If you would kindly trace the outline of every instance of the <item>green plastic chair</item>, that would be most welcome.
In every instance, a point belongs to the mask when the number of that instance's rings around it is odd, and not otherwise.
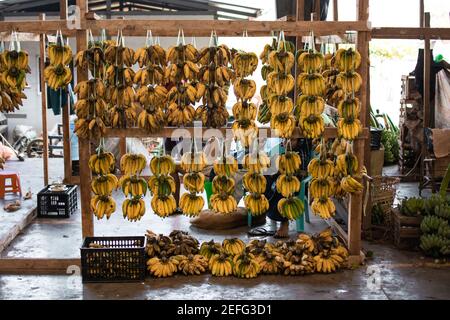
[[[210,181],[205,181],[204,186],[204,187],[206,193],[208,208],[211,209],[210,200],[210,198],[212,194],[212,182]]]

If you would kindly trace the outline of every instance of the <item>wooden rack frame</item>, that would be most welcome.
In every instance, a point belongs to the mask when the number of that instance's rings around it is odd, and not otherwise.
[[[87,46],[87,30],[91,29],[94,34],[98,34],[105,28],[110,34],[114,34],[121,28],[125,36],[145,36],[147,28],[160,36],[176,36],[181,27],[187,36],[209,36],[211,30],[215,30],[219,36],[240,36],[245,29],[249,36],[268,36],[273,31],[285,30],[285,35],[299,37],[308,34],[312,29],[316,35],[343,34],[348,31],[357,31],[357,49],[361,53],[362,61],[359,71],[362,78],[362,84],[359,94],[361,105],[360,119],[364,128],[363,134],[355,142],[354,151],[361,164],[367,163],[369,146],[368,141],[369,106],[370,92],[368,85],[369,81],[369,42],[371,38],[420,39],[450,39],[450,28],[383,28],[371,29],[368,20],[369,0],[358,0],[356,9],[358,21],[301,21],[303,16],[303,0],[297,0],[297,21],[229,21],[209,20],[201,22],[188,20],[114,20],[114,24],[109,20],[103,20],[88,11],[87,0],[76,0],[81,16],[81,28],[73,29],[68,27],[67,8],[67,0],[60,0],[61,6],[60,20],[46,21],[44,15],[37,21],[0,21],[0,31],[12,31],[37,33],[44,39],[46,33],[53,33],[60,29],[65,36],[76,37],[76,51],[84,50]],[[0,273],[65,273],[68,265],[79,265],[78,259],[0,259]],[[94,236],[93,217],[89,205],[91,194],[90,186],[91,174],[87,164],[91,150],[91,141],[79,138],[80,177],[82,226],[82,237]],[[350,196],[348,223],[348,232],[346,233],[332,222],[338,232],[344,235],[349,248],[351,264],[358,264],[362,261],[361,248],[362,193]],[[123,129],[107,129],[107,137],[138,137],[151,136],[168,137],[174,129],[167,127],[156,135],[150,135],[137,128]],[[66,179],[71,167],[70,160],[66,152],[70,152],[70,146],[68,124],[69,114],[67,106],[63,111],[65,163],[70,162],[65,168]],[[77,82],[88,78],[88,73],[77,69]],[[325,137],[336,137],[336,129],[326,128]],[[46,98],[43,89],[42,108],[46,108]],[[41,42],[41,62],[45,55]],[[300,137],[300,131],[296,130],[293,137]],[[333,16],[337,20],[338,13],[336,9]],[[321,8],[315,8],[316,13]],[[44,110],[41,115],[46,116]],[[44,157],[48,156],[44,150]]]

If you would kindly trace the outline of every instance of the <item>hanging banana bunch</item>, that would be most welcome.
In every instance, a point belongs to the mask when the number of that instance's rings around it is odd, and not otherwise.
[[[268,61],[271,72],[267,74],[266,78],[268,91],[267,93],[268,101],[271,117],[270,126],[280,138],[290,138],[294,130],[296,124],[296,120],[293,114],[294,106],[292,99],[288,95],[293,90],[295,83],[294,79],[291,74],[292,68],[295,62],[294,54],[288,50],[292,47],[284,40],[284,32],[281,31],[277,45],[277,49],[270,52],[268,56]]]
[[[49,64],[44,70],[44,77],[46,82],[48,86],[54,90],[64,89],[68,85],[72,79],[72,74],[70,69],[67,65],[72,61],[72,51],[69,45],[65,44],[61,33],[58,30],[56,43],[49,44],[47,51],[48,56],[49,60]]]
[[[301,72],[298,76],[297,81],[297,89],[298,93],[296,101],[296,108],[295,113],[298,119],[301,130],[303,134],[306,138],[316,139],[322,136],[324,129],[324,122],[322,115],[325,106],[325,102],[322,96],[324,95],[326,86],[324,78],[320,72],[325,66],[325,60],[323,54],[315,50],[314,37],[311,31],[310,38],[309,49],[303,50],[297,54],[297,63]]]
[[[336,163],[336,168],[335,177],[337,181],[340,181],[339,188],[344,192],[349,194],[358,193],[363,190],[363,185],[357,180],[361,178],[359,174],[359,163],[357,157],[353,153],[353,146],[352,142],[346,143],[345,153],[338,154],[335,161]]]
[[[254,217],[255,216],[260,215],[266,212],[269,208],[269,201],[264,195],[266,188],[267,182],[263,172],[270,167],[270,159],[264,151],[255,150],[257,151],[253,153],[247,153],[244,157],[243,167],[249,171],[243,176],[243,183],[244,187],[248,192],[244,198],[244,203],[246,207]]]
[[[155,214],[163,218],[169,216],[175,212],[177,208],[176,201],[173,194],[176,190],[175,181],[171,175],[175,170],[175,163],[172,157],[168,155],[162,155],[160,156],[154,156],[150,162],[150,170],[152,174],[148,181],[148,187],[152,196],[151,206]]]
[[[146,180],[142,177],[140,175],[146,166],[146,158],[143,154],[125,153],[120,160],[120,168],[123,175],[118,181],[117,185],[120,187],[126,198],[122,205],[122,209],[123,217],[133,222],[140,220],[145,213],[145,203],[143,198],[146,194],[149,187]]]
[[[205,203],[202,195],[204,188],[205,177],[202,171],[207,166],[207,159],[203,150],[200,152],[196,152],[195,147],[195,140],[193,140],[191,151],[184,153],[181,159],[181,168],[186,172],[183,178],[183,183],[188,192],[183,194],[180,199],[180,207],[185,215],[191,217],[198,216],[203,208]]]
[[[216,175],[213,179],[212,184],[212,191],[213,193],[210,199],[210,203],[213,210],[223,214],[229,214],[235,211],[237,207],[237,203],[233,195],[235,190],[235,181],[232,177],[238,172],[238,161],[232,156],[226,154],[225,140],[223,143],[223,149],[222,156],[216,159],[213,164],[213,169]]]
[[[166,54],[164,49],[158,44],[154,44],[151,35],[151,31],[147,31],[147,37],[146,46],[137,50],[134,55],[134,62],[137,62],[140,68],[134,76],[134,81],[139,87],[136,92],[136,99],[142,108],[142,110],[139,114],[137,120],[138,127],[143,129],[150,133],[158,132],[165,124],[165,117],[163,107],[166,105],[168,92],[164,85],[164,71],[166,64]]]
[[[202,101],[202,105],[197,108],[195,112],[195,120],[201,121],[203,126],[217,128],[225,126],[229,118],[229,114],[225,106],[228,97],[228,93],[230,82],[234,76],[233,72],[230,67],[231,59],[231,53],[229,48],[225,45],[217,45],[217,35],[213,31],[211,34],[209,46],[200,50],[198,62],[200,65],[200,69],[198,77],[198,82],[196,86],[197,92],[196,99]]]
[[[8,113],[19,109],[23,104],[22,100],[27,98],[23,90],[27,84],[26,79],[26,74],[30,72],[28,53],[20,49],[20,44],[17,38],[17,33],[13,32],[11,35],[11,42],[10,49],[0,53],[0,112]]]
[[[112,173],[115,168],[115,160],[114,155],[110,152],[105,152],[103,139],[97,149],[97,153],[92,155],[89,160],[88,164],[93,174],[95,174],[91,183],[91,189],[95,195],[91,200],[91,210],[98,220],[99,220],[106,216],[107,220],[116,211],[116,203],[112,196],[112,191],[116,189],[118,184],[118,178]]]
[[[234,51],[232,59],[232,65],[236,75],[237,76],[233,83],[234,93],[237,99],[236,103],[233,107],[233,115],[235,119],[232,128],[235,140],[239,141],[244,148],[248,148],[256,138],[258,134],[258,128],[256,124],[257,108],[255,104],[250,101],[256,92],[256,84],[254,80],[244,78],[249,76],[256,70],[258,63],[258,56],[254,53],[249,53],[241,51]]]
[[[135,100],[135,92],[133,88],[135,73],[131,67],[134,65],[134,50],[125,46],[125,39],[119,31],[115,44],[109,44],[104,51],[105,59],[108,64],[105,72],[106,94],[106,100],[109,105],[110,124],[114,128],[125,128],[134,126],[137,119],[137,106]],[[137,208],[140,206],[136,204]]]
[[[90,40],[88,45],[88,49],[78,52],[75,57],[75,66],[83,70],[89,70],[91,74],[92,78],[88,80],[78,82],[75,87],[74,91],[78,98],[74,107],[77,118],[75,125],[75,132],[79,138],[86,139],[98,139],[104,135],[107,125],[109,125],[109,110],[107,102],[107,88],[104,83],[103,79],[105,68],[105,61],[102,42],[95,42],[90,33]]]
[[[311,206],[312,212],[324,219],[328,219],[334,216],[336,209],[331,197],[335,195],[336,188],[336,184],[334,179],[336,170],[333,161],[327,158],[327,147],[324,139],[321,140],[320,151],[318,158],[311,159],[307,169],[312,178],[310,185],[310,195],[313,199]]]
[[[284,197],[278,201],[277,207],[278,212],[284,217],[290,220],[294,220],[300,217],[304,212],[304,205],[302,200],[297,195],[301,187],[300,181],[297,175],[301,167],[301,159],[298,153],[288,150],[284,154],[280,154],[276,161],[276,166],[280,174],[276,182],[276,190]],[[290,146],[290,141],[288,141],[286,146]]]
[[[337,105],[338,109],[339,117],[337,125],[338,129],[338,136],[350,141],[356,139],[362,131],[362,126],[359,118],[360,108],[361,110],[359,98],[355,98],[355,93],[360,89],[362,82],[361,76],[354,70],[359,67],[361,60],[360,54],[352,48],[346,49],[341,48],[336,52],[335,61],[335,65],[340,72],[337,76],[336,81],[337,86],[342,90],[343,94]]]
[[[197,100],[197,92],[195,84],[199,70],[197,63],[198,52],[194,45],[184,43],[184,33],[180,30],[176,46],[170,47],[167,52],[167,60],[169,64],[165,69],[164,74],[165,83],[173,86],[168,93],[168,106],[166,115],[168,124],[177,127],[190,125],[194,119],[195,113],[195,109],[193,106]]]
[[[326,85],[325,93],[324,98],[329,105],[336,107],[340,99],[344,96],[344,92],[337,84],[337,77],[340,72],[335,63],[335,58],[336,54],[335,49],[335,44],[326,43],[326,52],[328,52],[324,54],[324,59],[325,61],[324,66],[322,69],[322,75],[325,81]],[[329,50],[330,45],[333,47]]]

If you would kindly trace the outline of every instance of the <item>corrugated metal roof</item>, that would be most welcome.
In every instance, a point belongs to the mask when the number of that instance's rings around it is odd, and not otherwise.
[[[257,17],[261,14],[261,9],[246,6],[226,3],[225,1],[192,0],[135,0],[131,1],[123,0],[89,0],[89,11],[93,11],[99,14],[124,15],[139,14],[179,14],[183,13],[190,14],[211,14],[223,19],[245,19]],[[59,12],[60,0],[5,0],[0,2],[0,14],[4,16],[30,15],[44,12],[49,14]],[[68,0],[69,5],[75,5],[76,0]]]

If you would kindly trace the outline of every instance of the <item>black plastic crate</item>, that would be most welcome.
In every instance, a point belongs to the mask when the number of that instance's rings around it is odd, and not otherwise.
[[[141,236],[137,237],[86,237],[83,243],[81,251],[82,282],[142,282],[145,280],[146,270],[145,237]]]
[[[68,218],[75,213],[78,208],[77,185],[66,185],[67,189],[64,191],[51,191],[49,186],[40,191],[37,196],[37,217],[56,218]]]
[[[383,129],[379,129],[371,127],[370,130],[370,137],[371,141],[370,146],[371,144],[371,150],[379,150],[381,147],[381,142]]]

